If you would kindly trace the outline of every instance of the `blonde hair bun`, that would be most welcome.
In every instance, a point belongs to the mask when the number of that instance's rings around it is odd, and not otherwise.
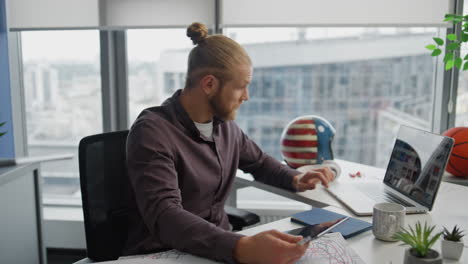
[[[204,40],[205,40],[208,35],[208,31],[207,27],[203,24],[197,22],[193,22],[187,29],[187,35],[192,41],[194,45],[198,44]]]

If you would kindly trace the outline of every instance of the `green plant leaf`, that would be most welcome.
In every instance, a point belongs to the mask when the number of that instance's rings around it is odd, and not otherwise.
[[[468,70],[468,62],[465,62],[464,66],[463,67],[463,71],[464,71]]]
[[[446,18],[442,21],[452,21],[453,20],[455,15],[451,14],[446,14],[445,17]]]
[[[451,70],[449,69],[453,68],[454,64],[454,60],[452,59],[448,60],[447,60],[445,67],[445,70]]]
[[[454,55],[451,51],[450,53],[446,53],[445,58],[444,56],[444,61],[445,63],[449,60],[453,59],[453,55]]]
[[[429,45],[428,46],[427,44],[426,49],[430,50],[434,50],[438,47],[436,45],[432,44]]]
[[[6,132],[0,132],[0,137],[6,134]]]
[[[450,50],[456,50],[460,47],[459,43],[451,43],[447,45],[447,49]]]
[[[440,55],[442,51],[440,49],[436,49],[432,52],[431,56],[436,56]]]
[[[461,240],[461,239],[464,235],[462,230],[456,225],[455,225],[451,232],[445,227],[443,227],[443,236],[445,240],[453,241],[457,242]],[[466,64],[465,62],[464,71],[466,67],[467,68],[468,68],[467,66],[468,62]]]
[[[440,237],[442,234],[442,232],[440,232],[438,233],[430,239],[427,245],[427,251],[429,251],[429,250]]]
[[[457,39],[457,35],[455,34],[449,34],[445,37],[448,37],[446,38],[452,41],[455,41]]]
[[[461,32],[461,41],[463,42],[467,42],[468,40],[468,34],[464,33],[466,32]]]
[[[463,62],[461,58],[459,57],[455,59],[454,66],[459,69],[461,69],[462,62]]]
[[[436,37],[433,38],[435,42],[439,45],[443,45],[444,43],[443,39]]]

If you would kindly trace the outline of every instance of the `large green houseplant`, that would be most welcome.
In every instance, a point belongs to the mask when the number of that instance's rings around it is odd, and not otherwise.
[[[445,69],[449,70],[455,67],[456,68],[464,70],[462,71],[468,70],[468,54],[462,58],[460,55],[460,49],[464,43],[468,42],[468,15],[463,16],[454,14],[446,14],[444,20],[451,23],[455,25],[461,24],[461,31],[457,34],[447,34],[445,42],[442,38],[434,37],[433,39],[436,44],[430,44],[425,47],[432,52],[431,55],[434,56],[438,56],[442,54],[442,50],[445,44],[447,51],[444,57]]]

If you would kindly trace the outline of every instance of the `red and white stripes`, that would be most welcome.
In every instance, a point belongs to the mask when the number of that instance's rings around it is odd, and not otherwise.
[[[281,150],[286,161],[289,165],[296,168],[304,165],[315,164],[317,163],[317,153],[318,149],[317,132],[314,120],[310,119],[304,119],[300,120],[297,120],[288,127],[288,129],[282,139],[281,146]]]

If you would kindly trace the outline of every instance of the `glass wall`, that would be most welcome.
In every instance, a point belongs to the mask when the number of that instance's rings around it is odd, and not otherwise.
[[[455,108],[456,113],[455,126],[458,127],[468,127],[468,71],[459,71],[459,79],[457,95],[456,110]],[[462,51],[463,57],[468,53],[468,49],[464,49],[466,50]]]
[[[166,98],[170,96],[178,89],[183,88],[185,81],[185,75],[187,64],[187,51],[193,46],[191,41],[186,35],[186,29],[152,29],[148,30],[127,30],[127,37],[128,70],[129,96],[128,100],[129,104],[129,124],[131,125],[142,110],[148,107],[160,105]]]
[[[383,167],[387,164],[397,127],[402,123],[430,130],[434,102],[433,73],[435,61],[424,48],[431,39],[439,33],[437,28],[225,28],[223,33],[244,45],[253,60],[254,74],[250,88],[250,100],[241,107],[236,121],[249,136],[260,145],[262,149],[276,158],[281,159],[279,144],[282,130],[294,118],[303,115],[319,115],[330,121],[337,131],[333,144],[334,153],[337,158]],[[28,146],[30,155],[74,153],[75,159],[45,163],[43,170],[46,197],[65,195],[79,196],[77,150],[78,141],[84,136],[102,132],[102,119],[99,56],[99,31],[46,31],[22,32],[22,38],[26,103]],[[145,108],[159,105],[176,91],[184,87],[188,53],[193,46],[184,29],[140,29],[127,31],[128,76],[129,84],[129,125],[133,123],[138,114]]]
[[[42,163],[41,171],[44,181],[43,189],[45,202],[58,203],[81,203],[79,187],[78,158],[78,144],[80,139],[86,136],[102,132],[102,118],[101,85],[99,53],[99,32],[95,30],[83,30],[81,31],[37,31],[21,33],[25,100],[26,110],[27,144],[29,156],[36,156],[62,154],[75,154],[72,159]]]
[[[461,126],[468,127],[468,71],[459,71],[459,77],[457,93],[457,99],[455,113],[456,113],[455,122],[455,126],[457,127]],[[466,44],[462,45],[461,56],[463,59],[468,53],[468,48]],[[468,12],[468,1],[464,1],[464,14],[466,15]]]

